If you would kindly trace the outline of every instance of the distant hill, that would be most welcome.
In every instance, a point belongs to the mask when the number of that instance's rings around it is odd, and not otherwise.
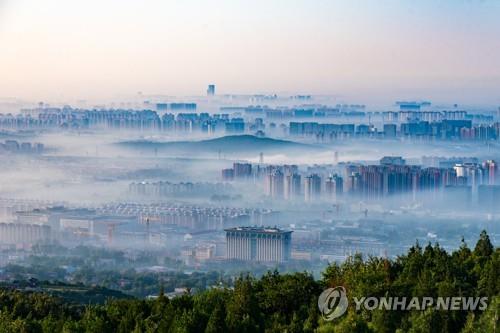
[[[155,142],[146,140],[138,141],[128,141],[117,143],[121,146],[138,150],[154,151],[155,149],[159,152],[168,153],[184,154],[197,153],[214,153],[218,152],[227,153],[256,153],[260,152],[275,153],[283,152],[284,150],[291,151],[300,151],[317,150],[318,148],[314,146],[290,141],[268,138],[263,138],[250,135],[233,135],[213,139],[196,141]]]
[[[74,284],[57,281],[39,281],[33,278],[28,280],[0,281],[0,290],[17,290],[23,292],[43,292],[62,299],[66,302],[80,304],[103,304],[110,299],[131,299],[135,297],[124,293],[120,291],[98,286],[86,286],[82,284]]]

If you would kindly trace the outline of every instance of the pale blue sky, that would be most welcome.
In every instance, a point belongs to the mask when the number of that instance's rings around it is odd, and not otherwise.
[[[216,82],[219,91],[228,93],[279,92],[325,94],[338,94],[347,99],[366,102],[399,98],[427,98],[439,101],[482,104],[500,104],[500,1],[421,0],[407,1],[380,0],[312,1],[253,1],[67,0],[0,0],[0,95],[39,99],[62,98],[109,99],[121,94],[131,94],[135,92],[190,95],[203,93],[207,83]]]

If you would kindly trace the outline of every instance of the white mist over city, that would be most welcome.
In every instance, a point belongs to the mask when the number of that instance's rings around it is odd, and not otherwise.
[[[496,1],[407,1],[403,0],[307,1],[117,1],[0,0],[0,318],[0,332],[494,332],[498,323],[500,249],[500,3]]]

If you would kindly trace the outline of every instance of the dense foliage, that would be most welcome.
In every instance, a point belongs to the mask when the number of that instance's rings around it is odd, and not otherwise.
[[[235,283],[234,289],[211,289],[192,295],[187,294],[170,300],[161,291],[159,297],[153,300],[130,299],[111,299],[102,305],[80,305],[63,302],[58,298],[35,292],[31,293],[9,290],[3,290],[0,294],[0,332],[248,332],[468,332],[496,332],[498,324],[500,281],[500,249],[493,247],[487,234],[483,232],[474,249],[470,250],[464,242],[458,250],[450,254],[437,245],[428,245],[424,248],[417,244],[405,255],[393,260],[355,256],[341,265],[331,265],[325,271],[321,280],[317,282],[309,273],[280,274],[271,271],[259,279],[246,275],[239,278]],[[405,311],[365,310],[357,311],[352,305],[342,317],[329,322],[322,319],[317,307],[317,297],[325,287],[340,285],[347,287],[349,298],[356,296],[484,296],[489,298],[488,308],[484,311],[443,311],[434,309]]]

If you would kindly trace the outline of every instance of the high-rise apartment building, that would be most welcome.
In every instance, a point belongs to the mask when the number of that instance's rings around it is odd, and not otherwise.
[[[343,179],[336,175],[334,175],[327,178],[325,184],[325,194],[328,199],[332,199],[336,200],[338,197],[342,195],[343,191]]]
[[[304,187],[305,201],[307,202],[311,202],[316,200],[320,198],[321,194],[321,178],[320,176],[316,174],[312,174],[312,175],[306,177],[305,180]]]
[[[284,198],[284,176],[282,171],[278,169],[275,169],[266,176],[266,189],[267,195],[274,199],[280,199]]]
[[[296,173],[291,173],[293,174],[289,174],[285,177],[284,188],[284,197],[286,200],[290,200],[295,199],[299,197],[301,193],[301,177],[300,175]]]
[[[233,166],[234,174],[234,178],[239,179],[246,178],[250,178],[252,174],[252,165],[249,163],[234,163]]]
[[[497,181],[498,166],[496,162],[493,160],[488,160],[483,163],[483,168],[485,171],[485,177],[487,178],[484,183],[490,185],[495,185]]]

